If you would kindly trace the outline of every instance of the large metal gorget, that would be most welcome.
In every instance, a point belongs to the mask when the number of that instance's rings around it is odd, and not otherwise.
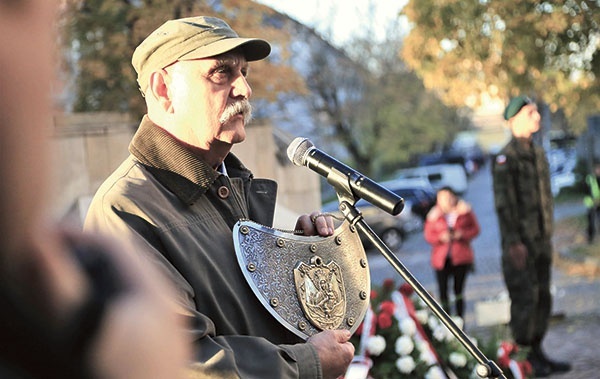
[[[284,326],[297,335],[305,339],[323,330],[334,329],[346,329],[354,333],[364,316],[369,305],[370,287],[370,275],[365,251],[356,230],[345,221],[336,229],[333,235],[328,237],[312,236],[301,236],[267,227],[253,222],[244,220],[235,224],[233,232],[234,244],[238,262],[245,278],[255,294],[268,311]]]

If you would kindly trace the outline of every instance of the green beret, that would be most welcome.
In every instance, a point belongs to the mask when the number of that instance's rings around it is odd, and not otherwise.
[[[240,47],[247,61],[253,61],[260,60],[268,56],[271,50],[270,44],[264,40],[256,38],[240,38],[236,32],[225,22],[217,18],[200,16],[167,21],[146,38],[136,49],[133,54],[132,63],[138,75],[137,80],[141,90],[145,91],[149,81],[150,73],[162,69],[179,60],[191,60],[216,56]]]
[[[511,99],[504,111],[504,120],[508,120],[514,116],[520,111],[522,107],[533,102],[528,96],[521,95]]]

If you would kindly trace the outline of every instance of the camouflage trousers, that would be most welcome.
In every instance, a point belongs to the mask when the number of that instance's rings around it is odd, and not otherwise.
[[[540,343],[546,332],[551,311],[552,301],[550,290],[552,255],[552,247],[550,238],[542,238],[532,241],[525,242],[528,252],[526,267],[522,270],[515,269],[509,259],[507,246],[503,246],[502,264],[504,279],[511,301],[511,312],[510,327],[516,343],[527,346]]]

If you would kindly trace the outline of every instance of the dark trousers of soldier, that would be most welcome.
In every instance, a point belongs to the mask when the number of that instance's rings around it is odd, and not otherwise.
[[[588,219],[588,226],[587,231],[588,243],[592,243],[595,237],[598,232],[598,228],[600,227],[600,206],[596,206],[588,209],[587,215]]]
[[[448,258],[444,267],[442,270],[436,270],[436,274],[441,304],[446,313],[451,314],[448,293],[448,283],[451,277],[453,280],[453,284],[454,290],[456,315],[464,318],[464,303],[463,292],[467,274],[472,266],[470,265],[461,265],[453,266]]]
[[[522,270],[516,270],[512,265],[508,256],[507,245],[503,247],[502,265],[505,283],[507,287],[511,301],[511,312],[510,327],[516,343],[520,345],[530,346],[536,349],[540,347],[543,338],[547,330],[552,304],[552,299],[550,290],[552,250],[550,238],[541,238],[525,242],[528,252],[526,268]]]

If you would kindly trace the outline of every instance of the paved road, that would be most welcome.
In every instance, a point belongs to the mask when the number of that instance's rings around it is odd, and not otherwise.
[[[480,236],[472,242],[476,255],[475,272],[468,277],[466,288],[469,312],[473,311],[474,302],[494,297],[504,291],[500,265],[500,244],[497,220],[494,208],[491,176],[488,169],[485,168],[470,180],[469,188],[464,197],[473,207],[482,229]],[[555,268],[553,274],[553,289],[555,296],[555,313],[577,314],[600,310],[600,293],[597,281],[569,275]],[[396,255],[402,263],[423,286],[434,293],[438,292],[429,260],[430,247],[423,238],[422,233],[411,234]],[[369,260],[373,282],[378,284],[387,278],[394,278],[400,281],[401,277],[386,260],[377,251],[369,251]],[[556,205],[556,217],[561,218],[584,212],[583,206],[577,204]],[[467,313],[467,324],[472,321]]]
[[[476,272],[470,276],[467,283],[470,289],[477,281],[490,282],[489,275],[495,276],[500,273],[500,245],[496,215],[494,209],[491,176],[488,169],[486,167],[471,179],[468,189],[464,197],[472,206],[482,228],[480,236],[473,241],[473,246],[476,253]],[[428,289],[434,285],[434,278],[429,261],[430,247],[423,238],[422,233],[417,233],[409,236],[396,255],[415,277]],[[379,283],[388,277],[399,278],[398,275],[385,259],[376,252],[370,252],[370,263],[374,283]]]
[[[567,374],[551,376],[555,379],[600,377],[600,361],[596,350],[600,336],[600,280],[570,275],[555,267],[553,271],[553,285],[554,303],[553,312],[556,317],[544,343],[545,348],[556,357],[560,357],[574,362],[575,370]],[[476,271],[467,279],[466,288],[467,309],[465,320],[467,331],[479,328],[475,312],[476,303],[496,297],[505,291],[500,268],[500,245],[496,215],[494,209],[491,175],[489,169],[485,168],[471,179],[468,190],[464,198],[471,203],[483,230],[480,235],[473,243],[476,254]],[[429,262],[430,246],[424,241],[421,232],[410,236],[396,255],[402,263],[411,273],[430,293],[437,294],[437,288]],[[369,251],[369,261],[373,283],[380,284],[385,278],[393,278],[401,282],[401,277],[381,254],[375,251]],[[555,211],[556,219],[583,213],[585,209],[579,204],[558,204]]]

